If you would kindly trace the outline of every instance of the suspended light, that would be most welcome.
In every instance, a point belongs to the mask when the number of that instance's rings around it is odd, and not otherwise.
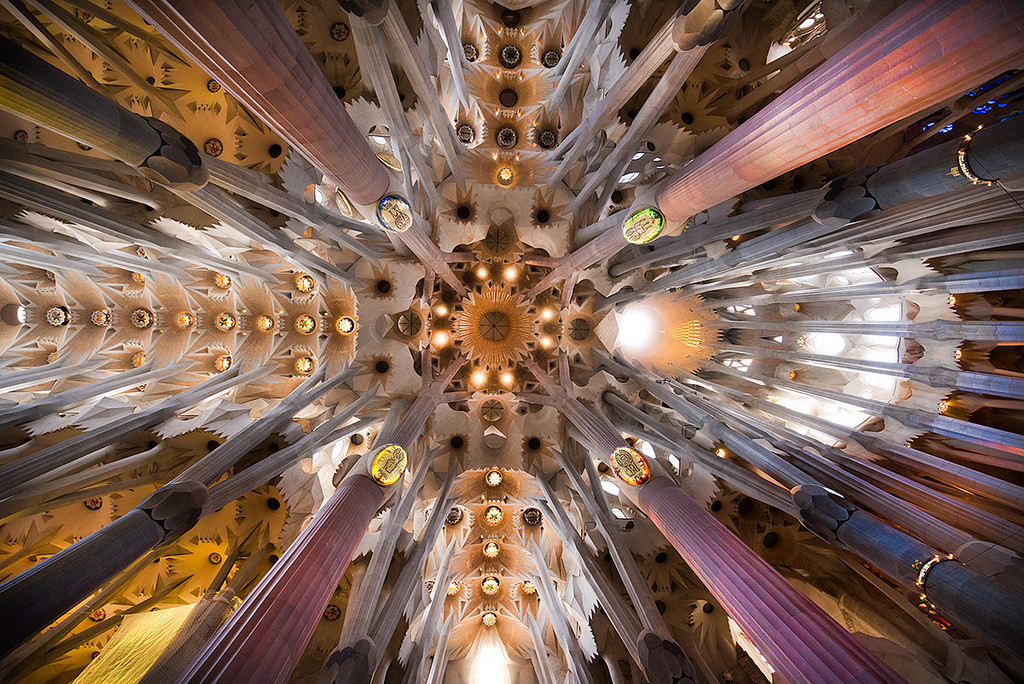
[[[471,376],[471,382],[474,386],[479,387],[483,386],[487,380],[487,375],[484,370],[480,369],[473,372]]]
[[[554,319],[556,315],[555,310],[549,307],[545,308],[541,311],[541,319],[545,321],[550,321]]]
[[[509,371],[503,371],[500,376],[500,381],[503,386],[507,388],[511,388],[515,381],[515,377],[513,373]]]
[[[434,346],[439,348],[447,346],[450,342],[450,335],[444,331],[436,331],[431,338],[431,342]]]
[[[515,280],[518,274],[516,267],[514,265],[510,265],[504,269],[503,275],[506,280]]]

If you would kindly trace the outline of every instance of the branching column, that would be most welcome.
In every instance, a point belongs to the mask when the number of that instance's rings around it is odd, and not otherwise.
[[[132,0],[129,4],[165,35],[196,64],[213,77],[230,93],[304,155],[357,204],[374,204],[387,190],[389,180],[385,170],[331,88],[309,51],[276,3],[265,0],[222,0],[212,3],[201,0]]]
[[[658,473],[655,462],[650,480],[636,487],[623,481],[620,487],[653,522],[770,663],[789,682],[847,681],[889,683],[900,681],[900,677],[877,658],[811,600],[792,586],[782,575],[753,551],[703,507],[698,504],[669,477]],[[527,365],[563,413],[590,442],[594,454],[610,465],[612,449],[627,445],[602,414],[596,414],[568,395],[530,361]],[[590,414],[590,419],[578,422],[580,412]]]
[[[833,151],[961,92],[965,83],[980,83],[1020,64],[1024,56],[1024,3],[989,0],[928,0],[905,4],[658,187],[657,205],[669,220],[684,221],[698,212]]]

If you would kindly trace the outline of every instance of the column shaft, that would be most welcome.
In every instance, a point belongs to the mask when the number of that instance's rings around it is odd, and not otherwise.
[[[638,496],[638,505],[645,512],[774,668],[789,682],[824,682],[828,681],[889,683],[901,681],[900,677],[868,651],[820,608],[786,581],[778,572],[666,477],[657,477],[643,487]]]
[[[1016,2],[930,0],[904,4],[882,21],[661,185],[657,194],[657,204],[669,220],[682,221],[704,209],[831,152],[961,92],[965,83],[979,83],[1019,64],[1024,56],[1024,5]]]

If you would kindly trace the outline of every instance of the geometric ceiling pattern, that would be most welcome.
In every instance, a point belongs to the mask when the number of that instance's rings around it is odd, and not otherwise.
[[[1024,6],[992,1],[695,0],[679,3],[650,0],[311,0],[3,0],[0,23],[0,680],[14,682],[429,682],[433,683],[1024,682],[1024,419],[1024,115]]]

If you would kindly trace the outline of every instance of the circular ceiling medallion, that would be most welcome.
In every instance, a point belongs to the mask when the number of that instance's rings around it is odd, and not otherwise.
[[[383,486],[389,486],[395,484],[405,471],[407,464],[407,453],[400,445],[387,445],[382,448],[373,456],[370,466],[370,474],[377,483]]]
[[[307,314],[301,314],[296,319],[294,325],[295,330],[300,333],[306,335],[314,333],[317,328],[317,322],[315,318]]]
[[[653,208],[644,208],[632,213],[624,222],[622,228],[623,235],[627,241],[633,244],[644,244],[657,238],[661,233],[664,227],[664,219],[661,213]]]
[[[296,372],[302,375],[310,375],[315,369],[315,361],[311,356],[304,355],[295,359],[294,366]]]
[[[408,201],[397,195],[387,195],[377,202],[376,217],[378,222],[384,229],[394,232],[405,232],[413,225],[413,214],[412,209]]]
[[[224,332],[232,331],[236,327],[237,321],[234,315],[228,312],[222,312],[215,317],[214,324],[216,328]]]
[[[543,518],[541,511],[535,507],[531,507],[524,510],[522,514],[523,521],[530,526],[535,526],[541,523]]]
[[[481,583],[481,590],[487,595],[496,595],[500,588],[500,582],[497,577],[491,576],[486,576]]]
[[[453,526],[459,524],[463,518],[463,509],[458,506],[453,506],[450,510],[446,518],[446,524]]]
[[[499,524],[503,518],[503,513],[500,507],[493,505],[486,508],[484,514],[484,518],[487,523],[493,525]]]
[[[499,311],[493,311],[484,314],[481,318],[479,324],[479,334],[488,341],[497,342],[506,338],[510,330],[510,322],[507,315]]]
[[[482,618],[482,622],[485,626],[490,627],[494,627],[497,622],[497,618],[496,614],[492,611],[488,611],[483,614]]]
[[[643,485],[650,477],[650,468],[641,454],[637,451],[629,447],[619,447],[613,451],[611,458],[614,469],[618,476],[626,483],[635,486]]]
[[[500,48],[499,53],[499,61],[503,67],[510,69],[518,67],[522,60],[522,52],[517,46],[509,44]]]
[[[343,316],[338,318],[335,325],[336,329],[340,334],[348,335],[355,331],[355,323],[354,319],[348,316]]]
[[[503,479],[502,475],[500,471],[496,469],[488,470],[485,476],[485,483],[489,486],[496,486],[500,485]]]
[[[493,399],[485,400],[481,407],[481,416],[485,421],[493,423],[501,420],[504,414],[504,406],[500,401]]]
[[[501,147],[507,149],[515,147],[518,141],[518,133],[512,126],[503,126],[497,130],[495,135],[496,143]]]
[[[484,546],[482,550],[483,555],[488,558],[496,558],[500,552],[500,548],[498,543],[493,541],[488,541]]]

